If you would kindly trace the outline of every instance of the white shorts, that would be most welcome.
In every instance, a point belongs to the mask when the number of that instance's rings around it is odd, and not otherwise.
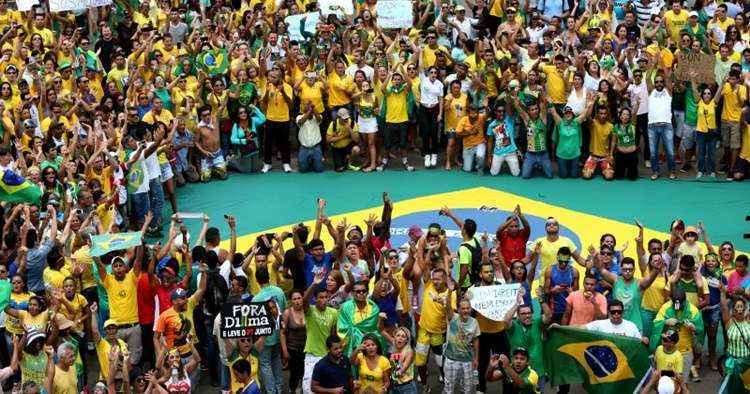
[[[160,178],[160,182],[163,183],[174,177],[173,171],[170,163],[166,162],[168,163],[160,164],[160,167],[161,173]]]
[[[378,129],[377,119],[375,117],[367,118],[361,117],[358,119],[359,133],[364,134],[369,134],[376,133]]]
[[[302,384],[303,393],[308,394],[312,394],[311,386],[312,378],[312,374],[316,363],[324,357],[318,357],[306,352],[304,362],[304,372]]]

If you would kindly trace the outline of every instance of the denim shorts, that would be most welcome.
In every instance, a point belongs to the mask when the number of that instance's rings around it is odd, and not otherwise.
[[[710,326],[717,327],[722,320],[721,309],[719,305],[715,305],[709,307],[702,312],[702,316],[703,320],[705,326]]]

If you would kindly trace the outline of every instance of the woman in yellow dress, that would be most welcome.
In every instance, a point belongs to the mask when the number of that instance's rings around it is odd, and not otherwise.
[[[359,378],[355,383],[355,394],[383,393],[388,392],[390,387],[390,375],[391,365],[389,360],[381,354],[380,344],[377,338],[371,334],[366,334],[358,348],[351,354],[350,361],[353,367],[357,368],[359,373]]]

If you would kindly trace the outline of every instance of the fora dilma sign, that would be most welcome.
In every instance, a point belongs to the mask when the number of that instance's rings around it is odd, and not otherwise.
[[[220,323],[220,334],[221,338],[244,338],[254,336],[263,336],[270,335],[273,331],[275,324],[275,319],[272,315],[269,303],[265,302],[245,302],[241,303],[227,303],[223,305]]]

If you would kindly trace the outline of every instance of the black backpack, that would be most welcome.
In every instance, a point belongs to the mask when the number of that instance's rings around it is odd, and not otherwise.
[[[471,253],[471,266],[469,271],[470,279],[471,283],[477,283],[480,279],[479,275],[482,262],[482,249],[478,241],[474,237],[474,242],[476,246],[473,245],[469,242],[463,242],[460,246],[465,246]]]
[[[225,279],[217,271],[207,272],[208,278],[207,276],[206,293],[204,298],[205,302],[205,308],[208,313],[212,315],[216,315],[220,313],[222,309],[222,305],[225,303],[229,293],[229,289]]]

